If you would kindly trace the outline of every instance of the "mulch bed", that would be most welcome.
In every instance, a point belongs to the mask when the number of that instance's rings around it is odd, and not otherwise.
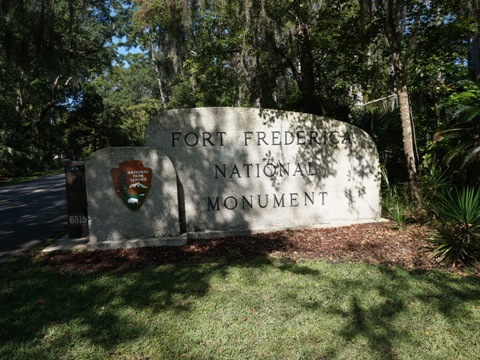
[[[377,265],[396,266],[411,270],[442,270],[463,274],[464,269],[448,267],[438,263],[432,259],[426,239],[429,235],[429,228],[424,225],[410,225],[402,230],[396,229],[391,221],[382,223],[362,224],[333,228],[282,231],[251,236],[243,236],[204,240],[189,241],[187,245],[179,247],[164,247],[110,250],[56,252],[37,255],[44,264],[65,271],[77,271],[88,273],[99,271],[120,272],[150,265],[173,264],[188,264],[211,261],[224,262],[236,262],[259,258],[277,257],[297,262],[306,259],[318,259],[334,262],[363,262]]]

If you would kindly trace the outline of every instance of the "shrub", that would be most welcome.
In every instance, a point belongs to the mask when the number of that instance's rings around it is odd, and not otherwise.
[[[396,223],[398,229],[401,230],[404,228],[407,217],[407,213],[411,212],[408,199],[408,188],[401,184],[399,185],[394,185],[390,183],[386,171],[382,169],[383,186],[382,193],[382,210],[385,215]]]
[[[452,182],[449,177],[447,171],[441,171],[438,166],[434,165],[434,164],[425,168],[422,175],[420,179],[420,187],[422,198],[422,205],[423,209],[427,210],[431,208],[431,204],[435,203],[441,195],[441,194],[451,190],[452,186]]]
[[[433,257],[438,260],[455,266],[459,264],[470,266],[474,266],[476,261],[480,260],[480,190],[469,187],[465,187],[460,189],[455,189],[443,196],[439,196],[435,203],[431,203],[431,208],[437,217],[434,223],[435,231],[429,239],[433,247]]]

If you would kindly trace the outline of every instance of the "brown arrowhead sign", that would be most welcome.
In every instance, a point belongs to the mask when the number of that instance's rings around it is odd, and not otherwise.
[[[111,169],[111,174],[116,192],[128,208],[132,210],[138,210],[144,202],[151,184],[152,170],[151,168],[144,167],[140,160],[128,160],[119,164],[119,168],[115,168]]]

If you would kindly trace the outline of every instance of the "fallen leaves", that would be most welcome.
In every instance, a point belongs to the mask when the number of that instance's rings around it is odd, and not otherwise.
[[[75,252],[55,252],[39,256],[46,265],[60,268],[61,271],[79,271],[83,272],[108,271],[118,272],[141,266],[149,265],[193,263],[207,261],[234,262],[263,257],[268,258],[273,257],[287,259],[296,262],[305,259],[319,259],[334,262],[346,261],[363,262],[379,265],[396,266],[412,270],[446,269],[441,265],[432,261],[426,248],[429,228],[422,225],[410,225],[401,231],[393,228],[393,223],[372,223],[333,228],[298,230],[290,230],[254,235],[191,241],[187,245],[179,247],[165,247]]]

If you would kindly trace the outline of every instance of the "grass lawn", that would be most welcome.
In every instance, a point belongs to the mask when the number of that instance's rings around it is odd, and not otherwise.
[[[293,262],[271,258],[226,264],[207,262],[193,265],[146,267],[118,274],[98,272],[92,274],[66,273],[47,267],[26,256],[0,268],[0,359],[339,359],[478,359],[480,352],[480,278],[462,277],[442,272],[411,272],[401,269],[359,264],[316,261]]]

